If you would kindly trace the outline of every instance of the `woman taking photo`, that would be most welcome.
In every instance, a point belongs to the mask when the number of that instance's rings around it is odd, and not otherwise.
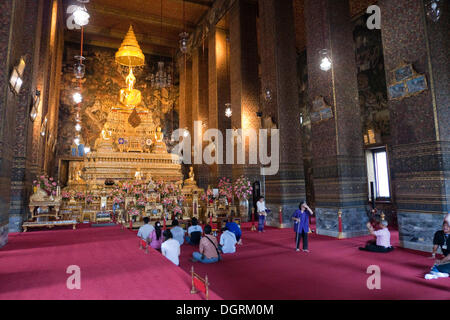
[[[309,216],[314,214],[307,204],[306,201],[302,201],[299,206],[299,208],[294,213],[291,220],[294,220],[294,231],[296,234],[296,251],[299,251],[300,239],[303,238],[303,252],[309,252],[308,247],[308,242],[309,220]]]

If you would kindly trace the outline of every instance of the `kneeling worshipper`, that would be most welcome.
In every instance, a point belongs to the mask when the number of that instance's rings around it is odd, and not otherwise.
[[[163,234],[165,240],[161,245],[161,251],[162,255],[166,257],[168,260],[172,261],[175,265],[179,266],[180,245],[178,241],[174,239],[171,230],[166,229]]]
[[[394,249],[390,243],[390,233],[388,229],[388,222],[383,220],[380,224],[381,229],[376,231],[374,229],[370,222],[366,223],[370,233],[371,234],[376,236],[376,243],[369,243],[364,247],[358,248],[361,250],[375,252],[386,253],[391,251]]]
[[[159,251],[161,250],[161,245],[163,241],[162,229],[161,228],[161,224],[159,221],[155,223],[155,228],[148,238],[148,242],[152,248],[153,248]]]
[[[199,252],[193,252],[191,261],[193,262],[212,263],[218,262],[220,259],[220,253],[218,249],[218,245],[217,240],[215,236],[211,235],[212,229],[210,225],[206,225],[204,229],[205,236],[201,238],[199,248]]]
[[[170,230],[173,236],[173,239],[177,240],[179,243],[179,245],[182,245],[184,243],[185,231],[182,227],[179,226],[179,224],[178,220],[174,219],[172,222],[172,226],[171,230]]]
[[[428,274],[425,275],[425,279],[435,279],[440,278],[449,277],[450,269],[450,224],[444,221],[443,225],[443,229],[436,232],[434,236],[433,243],[434,244],[432,254],[432,258],[435,258],[438,247],[440,247],[444,258],[440,260],[436,260],[435,263]]]
[[[242,238],[241,240],[242,232],[240,227],[235,221],[234,223],[233,218],[229,217],[228,221],[225,226],[229,231],[235,234],[236,240],[239,243],[237,244],[242,244]]]
[[[222,229],[223,233],[221,234],[219,248],[220,251],[225,254],[230,253],[235,253],[236,251],[236,243],[237,243],[235,234],[229,230],[226,227]]]
[[[188,236],[185,237],[187,243],[191,244],[192,245],[197,245],[199,244],[202,232],[202,228],[199,224],[198,226],[198,222],[197,218],[193,217],[191,221],[191,225],[188,229]]]
[[[144,225],[141,226],[138,231],[137,236],[142,239],[146,241],[154,230],[154,228],[153,226],[149,224],[150,219],[148,217],[144,217],[143,219]]]

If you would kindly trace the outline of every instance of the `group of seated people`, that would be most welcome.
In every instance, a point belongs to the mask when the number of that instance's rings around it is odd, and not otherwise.
[[[185,242],[190,245],[199,246],[199,251],[193,253],[191,261],[195,262],[210,263],[218,262],[221,258],[221,254],[234,253],[236,250],[236,243],[242,244],[241,237],[242,233],[239,225],[230,218],[223,229],[220,238],[219,244],[217,239],[212,233],[212,226],[206,225],[204,229],[198,224],[198,220],[194,217],[191,221],[191,225],[187,231],[187,235],[185,235],[185,230],[179,226],[179,222],[176,219],[172,221],[172,227],[163,231],[160,222],[156,222],[154,226],[149,224],[150,220],[147,216],[143,218],[144,225],[139,228],[137,236],[147,242],[150,247],[159,251],[168,259],[176,265],[179,265],[180,246]]]
[[[425,279],[433,279],[449,277],[450,271],[450,214],[448,214],[444,220],[442,225],[442,229],[435,232],[433,239],[433,248],[431,258],[436,259],[432,267],[430,271],[425,275]],[[378,230],[375,229],[372,223],[367,223],[367,227],[372,235],[376,236],[376,240],[372,240],[367,242],[365,247],[361,247],[358,249],[366,251],[387,253],[394,249],[390,243],[390,234],[387,221],[382,221],[378,224],[376,224]],[[440,247],[442,254],[442,259],[437,259],[436,258],[437,251]]]

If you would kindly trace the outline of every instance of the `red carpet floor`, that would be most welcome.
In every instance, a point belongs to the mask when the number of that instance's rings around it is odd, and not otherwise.
[[[147,254],[138,248],[138,241],[135,234],[127,230],[121,231],[119,227],[105,227],[91,228],[83,226],[76,230],[67,229],[35,231],[10,235],[8,244],[0,250],[0,299],[155,299],[159,300],[178,299],[202,299],[203,295],[190,295],[190,276],[162,256],[159,252],[152,250]],[[78,265],[81,270],[81,290],[68,290],[65,282],[69,276],[65,271],[69,265]],[[211,293],[211,298],[220,299],[216,294]]]
[[[450,299],[450,279],[424,280],[423,276],[433,262],[426,254],[399,248],[388,254],[361,252],[357,248],[365,243],[368,237],[341,240],[315,235],[310,236],[310,253],[294,252],[294,235],[291,229],[281,229],[268,228],[266,233],[250,232],[248,228],[244,228],[243,246],[238,246],[237,254],[225,255],[220,263],[207,265],[189,262],[194,247],[182,245],[181,268],[176,267],[155,251],[151,250],[147,255],[138,249],[135,233],[114,227],[84,228],[74,231],[70,230],[36,231],[10,235],[9,244],[0,250],[0,299],[197,299],[203,296],[190,295],[190,268],[193,264],[196,271],[202,275],[208,274],[212,290],[211,299],[437,299]],[[81,269],[82,290],[67,290],[66,285],[66,267],[72,264],[79,265]],[[381,290],[369,290],[366,285],[369,276],[366,272],[368,265],[378,265],[381,269]]]

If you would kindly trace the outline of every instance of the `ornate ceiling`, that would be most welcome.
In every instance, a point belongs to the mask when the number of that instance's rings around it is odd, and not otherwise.
[[[173,56],[178,48],[179,34],[185,27],[188,32],[192,32],[205,14],[212,6],[213,0],[184,0],[185,11],[183,16],[183,0],[163,0],[163,15],[162,32],[160,27],[161,11],[160,0],[91,0],[86,6],[91,16],[90,22],[85,28],[84,43],[105,47],[118,48],[130,25],[132,24],[138,40],[144,52],[167,56]],[[295,12],[296,35],[297,49],[302,50],[306,45],[306,36],[303,16],[304,12],[304,0],[293,0]],[[350,0],[350,16],[355,17],[363,13],[368,6],[377,2],[376,0]],[[65,40],[71,42],[80,42],[80,30],[71,31],[66,29]],[[76,0],[63,0],[65,10],[68,5],[76,3]]]
[[[162,32],[160,27],[161,11],[161,0],[90,0],[86,7],[91,16],[89,24],[85,28],[84,43],[105,47],[118,48],[126,33],[130,24],[132,24],[137,38],[144,52],[168,56],[172,56],[178,47],[179,35],[185,27],[188,32],[192,31],[212,4],[214,0],[185,0],[184,5],[185,9],[183,14],[183,0],[163,0]],[[65,40],[71,42],[80,42],[80,30],[72,31],[65,29]],[[68,5],[75,4],[77,0],[64,0],[64,13]]]

